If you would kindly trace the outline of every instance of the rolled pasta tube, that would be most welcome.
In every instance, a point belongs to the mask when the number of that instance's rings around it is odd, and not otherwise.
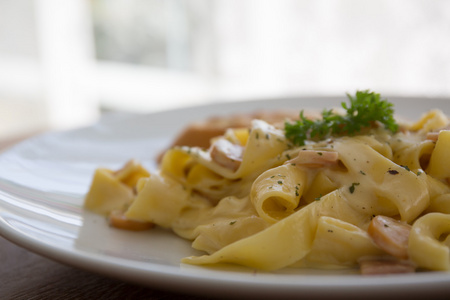
[[[434,270],[450,270],[449,246],[440,241],[443,235],[448,235],[450,232],[450,214],[434,213],[429,213],[418,219],[413,225],[410,234],[408,246],[409,256],[413,262],[417,264],[418,267]]]
[[[302,195],[307,184],[307,173],[302,169],[290,164],[286,164],[275,168],[270,169],[259,176],[255,181],[251,190],[251,200],[259,216],[268,222],[274,223],[292,214],[298,206]]]

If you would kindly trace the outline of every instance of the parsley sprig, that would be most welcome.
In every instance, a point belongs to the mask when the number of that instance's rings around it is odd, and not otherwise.
[[[328,110],[323,110],[321,119],[317,120],[312,120],[305,118],[303,109],[300,113],[299,119],[294,123],[285,122],[285,136],[293,143],[299,146],[304,145],[306,140],[315,139],[324,139],[330,136],[338,136],[343,134],[350,135],[354,135],[363,129],[371,127],[376,122],[383,124],[385,128],[393,132],[398,131],[398,125],[393,116],[394,112],[393,108],[393,104],[381,98],[379,94],[368,91],[357,91],[355,96],[347,95],[350,101],[349,105],[343,101],[341,105],[347,113],[343,115],[335,113],[332,109]]]

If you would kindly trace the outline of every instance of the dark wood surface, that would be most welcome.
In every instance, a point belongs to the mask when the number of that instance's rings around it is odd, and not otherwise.
[[[14,244],[1,237],[0,238],[0,299],[187,299],[191,300],[198,299],[207,299],[193,295],[185,295],[179,294],[174,291],[163,291],[135,285],[64,265],[33,253]]]

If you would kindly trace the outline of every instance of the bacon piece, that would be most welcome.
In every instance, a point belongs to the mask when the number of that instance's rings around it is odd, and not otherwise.
[[[443,127],[436,131],[427,132],[426,136],[426,140],[430,140],[436,142],[438,139],[439,135],[441,131],[446,131],[450,130],[450,125],[446,125],[448,126]]]
[[[122,211],[115,210],[110,213],[108,220],[111,227],[133,231],[141,231],[153,228],[154,224],[150,222],[142,222],[140,221],[127,219]]]
[[[410,225],[392,218],[385,216],[380,215],[373,218],[370,223],[368,229],[368,233],[371,237],[377,246],[389,254],[395,257],[402,259],[408,259],[408,244],[409,234],[411,229]]]
[[[391,258],[376,257],[368,259],[365,258],[360,260],[359,263],[360,267],[360,271],[362,275],[383,275],[390,274],[411,273],[415,273],[416,266],[412,262],[405,260],[399,260]]]
[[[426,140],[436,141],[438,140],[439,132],[428,132],[426,136]]]
[[[225,139],[219,139],[213,143],[210,149],[210,153],[212,160],[220,165],[233,171],[236,171],[239,167],[242,161],[243,151],[244,151],[244,147],[240,145],[234,144],[229,141]]]
[[[332,151],[305,150],[299,152],[297,157],[288,161],[288,163],[293,164],[306,166],[312,168],[318,168],[326,166],[334,165],[338,163],[338,156],[339,158],[338,152]]]

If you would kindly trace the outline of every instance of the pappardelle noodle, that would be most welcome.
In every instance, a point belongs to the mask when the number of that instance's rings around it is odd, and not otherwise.
[[[213,138],[209,148],[177,146],[165,152],[158,170],[150,174],[140,163],[132,160],[116,171],[100,167],[96,171],[84,203],[87,209],[108,216],[115,227],[139,230],[157,226],[168,228],[181,237],[192,241],[192,247],[205,252],[206,255],[182,258],[183,263],[201,265],[231,263],[269,271],[287,267],[310,268],[360,268],[363,274],[411,272],[418,270],[450,270],[450,222],[450,134],[448,117],[440,110],[427,111],[418,121],[398,123],[393,119],[393,105],[371,91],[359,91],[354,98],[349,96],[350,105],[342,104],[344,111],[334,110],[324,111],[320,117],[311,119],[302,112],[299,120],[287,120],[283,129],[256,118],[248,128],[230,128],[223,135]]]

